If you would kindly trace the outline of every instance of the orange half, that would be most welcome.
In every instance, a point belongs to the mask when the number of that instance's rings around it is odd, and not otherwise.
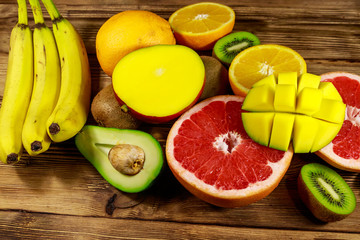
[[[230,84],[234,94],[242,96],[246,96],[246,95],[253,84],[262,79],[273,74],[276,76],[281,72],[297,72],[297,76],[299,76],[307,71],[306,62],[300,54],[291,48],[285,46],[272,44],[266,44],[262,45],[259,45],[248,48],[238,54],[232,62],[229,68],[229,76]]]
[[[235,13],[231,8],[225,5],[211,2],[203,2],[201,3],[193,4],[179,9],[170,16],[169,21],[170,25],[174,32],[177,43],[184,45],[196,50],[208,50],[212,48],[216,41],[232,31],[235,23]]]

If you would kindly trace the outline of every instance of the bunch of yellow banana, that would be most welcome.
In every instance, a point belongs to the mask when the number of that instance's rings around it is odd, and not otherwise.
[[[13,31],[11,36],[7,77],[2,104],[0,111],[0,160],[6,163],[13,163],[18,161],[22,153],[22,145],[32,157],[33,156],[45,151],[50,147],[51,141],[60,142],[67,140],[77,134],[86,122],[89,109],[91,82],[89,64],[85,47],[81,37],[69,21],[62,17],[51,0],[42,0],[53,22],[52,31],[45,25],[39,0],[29,0],[34,15],[35,25],[33,36],[28,26],[26,0],[18,0],[19,10],[19,20]]]

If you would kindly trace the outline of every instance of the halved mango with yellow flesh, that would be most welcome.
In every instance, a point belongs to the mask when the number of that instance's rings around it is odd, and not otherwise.
[[[175,118],[188,109],[195,103],[202,93],[205,81],[205,67],[199,55],[193,50],[187,47],[179,45],[157,45],[149,47],[143,48],[134,51],[125,56],[117,63],[112,76],[112,83],[115,94],[120,104],[125,104],[134,116],[146,122],[155,123],[167,122]]]
[[[340,130],[344,120],[346,107],[335,87],[330,83],[320,82],[320,77],[312,74],[307,73],[300,76],[299,81],[295,80],[296,73],[280,73],[274,88],[272,79],[277,79],[274,77],[267,77],[267,79],[259,80],[260,84],[255,84],[250,90],[244,101],[242,109],[249,112],[242,113],[242,119],[245,130],[252,139],[260,144],[281,150],[286,151],[291,141],[295,153],[315,152],[330,143]],[[266,108],[254,107],[252,106],[266,106]]]

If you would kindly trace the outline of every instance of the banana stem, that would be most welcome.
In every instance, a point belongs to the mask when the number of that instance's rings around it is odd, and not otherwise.
[[[39,0],[29,0],[33,13],[35,24],[44,24],[44,20],[43,16],[42,11]]]
[[[28,25],[27,6],[26,1],[26,0],[17,0],[18,6],[18,24],[23,25]]]
[[[50,16],[52,21],[53,21],[53,22],[58,20],[62,18],[62,17],[52,0],[42,0],[42,1]]]

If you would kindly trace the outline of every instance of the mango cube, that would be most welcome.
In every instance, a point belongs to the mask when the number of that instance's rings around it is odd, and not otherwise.
[[[313,114],[313,117],[316,118],[330,122],[337,123],[343,123],[345,116],[346,105],[342,102],[330,99],[325,99],[323,98],[321,102],[321,103],[319,111]]]
[[[269,147],[284,151],[287,151],[289,146],[292,135],[293,127],[295,118],[295,114],[285,113],[275,113],[275,114],[272,127],[271,135],[269,145]]]
[[[318,124],[319,122],[317,134],[314,140],[313,145],[311,149],[311,152],[315,152],[321,149],[330,143],[336,136],[339,132],[342,126],[342,124],[332,123],[325,121],[318,120]]]
[[[298,94],[296,108],[296,112],[301,114],[310,115],[310,116],[315,113],[319,111],[322,99],[322,94],[321,90],[313,88],[307,87],[306,87],[302,89],[302,91]]]
[[[298,89],[298,95],[305,87],[318,89],[320,82],[321,78],[320,76],[308,73],[303,73],[305,74],[302,74],[299,80]]]
[[[250,138],[262,145],[267,146],[268,146],[271,131],[274,117],[274,112],[242,112],[242,119],[245,131],[247,132]]]
[[[262,85],[266,85],[270,86],[273,91],[275,91],[276,81],[274,74],[273,74],[269,76],[268,76],[261,80],[255,83],[254,83],[252,87],[257,87]]]
[[[296,99],[296,89],[294,85],[286,84],[278,84],[276,87],[275,91],[274,102],[274,107],[275,111],[280,112],[293,112],[295,111]]]
[[[248,111],[273,111],[274,109],[273,103],[274,101],[274,92],[270,85],[265,84],[257,87],[252,88],[247,95],[243,103],[242,109]]]
[[[297,76],[297,72],[286,72],[282,73],[279,73],[278,76],[278,84],[281,85],[293,85],[297,90],[298,81]]]
[[[293,144],[294,152],[299,153],[309,153],[312,147],[318,131],[319,120],[313,118],[305,115],[297,115],[296,114],[294,123],[293,140]]]
[[[322,92],[323,98],[335,100],[339,101],[343,101],[342,98],[337,90],[333,84],[334,83],[328,82],[321,82],[319,85],[319,90],[323,91]]]

